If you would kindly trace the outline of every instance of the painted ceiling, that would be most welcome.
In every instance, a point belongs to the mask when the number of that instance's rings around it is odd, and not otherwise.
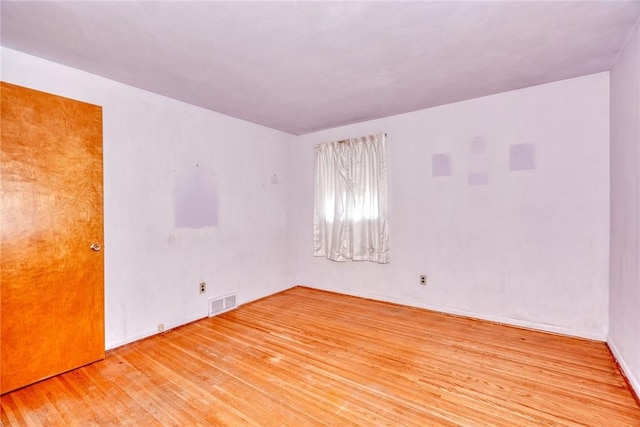
[[[554,81],[609,70],[640,14],[638,1],[418,2],[183,2],[115,1],[111,2],[3,1],[1,5],[1,45],[212,110],[297,135]]]

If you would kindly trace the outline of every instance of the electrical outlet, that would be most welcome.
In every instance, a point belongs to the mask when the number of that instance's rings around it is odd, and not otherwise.
[[[425,275],[420,275],[420,285],[425,286],[427,285],[427,276]]]
[[[199,285],[199,293],[202,294],[206,293],[206,282],[201,282]]]
[[[157,328],[158,332],[164,332],[165,330],[165,325],[163,324],[158,324]]]

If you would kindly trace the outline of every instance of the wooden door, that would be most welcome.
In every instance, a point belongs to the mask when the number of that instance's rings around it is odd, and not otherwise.
[[[101,107],[5,83],[0,83],[0,177],[0,231],[0,393],[4,393],[100,359],[104,358],[104,262],[102,249],[91,244],[103,245],[102,111]]]

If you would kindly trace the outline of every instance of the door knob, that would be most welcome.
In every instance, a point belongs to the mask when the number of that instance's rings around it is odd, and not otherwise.
[[[97,252],[101,250],[101,245],[97,243],[92,243],[90,247],[92,250]]]

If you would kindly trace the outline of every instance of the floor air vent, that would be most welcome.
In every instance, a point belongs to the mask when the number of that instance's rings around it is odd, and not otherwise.
[[[237,308],[237,299],[236,294],[231,294],[217,298],[209,300],[209,317]]]

